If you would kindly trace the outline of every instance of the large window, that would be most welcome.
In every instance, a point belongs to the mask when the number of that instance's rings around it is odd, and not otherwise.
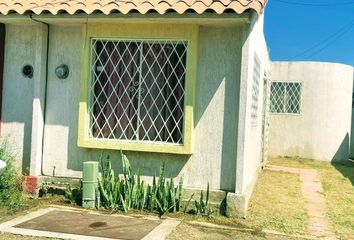
[[[88,148],[184,154],[191,154],[193,149],[195,90],[197,75],[198,49],[198,25],[167,24],[144,23],[104,24],[88,23],[82,37],[83,53],[81,74],[78,137],[78,146]]]
[[[89,115],[90,113],[90,134],[92,138],[136,141],[143,142],[155,142],[175,144],[183,144],[184,107],[186,72],[186,60],[188,45],[186,41],[154,40],[97,39],[91,39],[91,80],[90,93],[91,97]]]
[[[272,82],[271,86],[270,105],[270,112],[274,113],[291,114],[300,114],[301,108],[301,94],[302,84],[297,82]]]

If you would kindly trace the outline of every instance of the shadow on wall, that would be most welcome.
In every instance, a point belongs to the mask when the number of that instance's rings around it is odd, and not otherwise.
[[[352,115],[351,130],[351,135],[349,136],[353,136],[350,139],[350,153],[349,157],[353,159],[354,159],[354,92],[353,95],[353,102]]]
[[[333,157],[331,161],[332,162],[340,162],[347,161],[349,157],[350,146],[350,142],[349,133],[347,133],[342,141],[342,142],[339,147],[337,151]]]
[[[238,39],[242,34],[241,29],[220,29],[200,28],[200,38],[203,42],[203,50],[200,50],[199,57],[199,64],[203,67],[199,67],[198,78],[203,80],[203,84],[199,83],[196,92],[196,98],[197,106],[195,113],[196,127],[202,118],[221,120],[220,125],[213,128],[207,125],[205,121],[201,123],[201,127],[208,131],[209,135],[213,140],[205,141],[210,145],[199,149],[216,153],[221,150],[221,161],[219,167],[207,162],[211,166],[220,168],[220,189],[233,192],[235,190],[236,176],[236,167],[238,115],[240,80],[241,58],[242,54],[241,49],[243,43],[240,41],[235,42],[233,39]],[[207,110],[211,111],[216,115],[220,114],[223,117],[217,116],[204,116]],[[213,172],[209,174],[213,177]],[[209,158],[208,161],[214,161]]]
[[[224,107],[223,117],[224,121],[222,127],[221,136],[215,136],[224,143],[219,151],[218,144],[212,144],[211,140],[201,142],[211,143],[204,146],[195,146],[202,152],[198,155],[200,163],[188,165],[192,173],[184,177],[195,178],[204,177],[205,173],[200,171],[203,169],[211,169],[208,174],[213,177],[212,167],[209,167],[214,159],[206,157],[208,152],[214,153],[220,151],[222,160],[219,167],[221,168],[220,181],[220,189],[232,191],[235,189],[235,184],[237,137],[237,133],[239,90],[241,46],[236,48],[234,39],[240,36],[242,30],[238,29],[229,30],[227,29],[217,29],[201,28],[201,35],[203,50],[200,50],[200,58],[198,74],[198,79],[202,79],[204,83],[199,83],[196,92],[195,127],[199,124],[214,136],[219,134],[218,130],[210,128],[203,118],[206,111],[212,107],[210,104],[213,99],[217,99],[218,103]],[[164,162],[166,166],[166,177],[177,177],[188,162],[190,161],[191,155],[162,154],[163,153],[148,153],[124,151],[131,163],[133,169],[140,169],[141,176],[151,176],[158,174],[159,168]],[[72,124],[58,121],[64,117],[58,116],[53,116],[46,119],[53,119],[52,125],[68,126],[69,130],[68,143],[67,168],[76,171],[82,171],[82,162],[88,159],[93,160],[97,160],[101,152],[105,158],[108,154],[112,160],[113,168],[121,171],[122,167],[119,151],[115,151],[78,148],[76,144],[77,140],[77,118],[78,107],[75,107],[75,114],[71,120]],[[225,92],[222,98],[214,97],[225,83]],[[55,111],[51,114],[63,115],[61,111]],[[213,120],[217,117],[208,115],[209,119]],[[200,144],[197,137],[195,145]],[[218,109],[212,109],[215,115]],[[76,90],[80,87],[76,85]],[[48,102],[53,100],[48,99]]]
[[[165,176],[169,178],[172,177],[174,178],[178,176],[181,171],[190,157],[190,155],[184,155],[144,152],[124,151],[123,152],[128,158],[132,168],[136,173],[138,170],[141,176],[158,176],[160,167],[165,163]],[[81,148],[76,145],[78,131],[74,128],[69,130],[68,149],[68,155],[67,168],[71,170],[82,171],[83,162],[90,160],[91,161],[97,161],[101,158],[105,161],[108,156],[111,161],[113,169],[117,170],[117,173],[122,174],[122,170],[123,168],[121,158],[121,154],[120,150],[92,149]],[[76,158],[76,162],[72,160]]]
[[[332,160],[332,164],[344,177],[349,179],[354,187],[354,162],[349,160],[346,156],[349,156],[350,142],[349,134],[347,133],[342,142],[339,148],[334,156]]]
[[[6,125],[6,128],[13,129],[2,136],[4,141],[8,141],[13,152],[17,159],[16,166],[21,170],[24,175],[29,174],[30,161],[31,151],[32,123],[32,116],[29,111],[32,111],[32,101],[27,102],[31,104],[24,104],[21,106],[27,106],[25,111],[21,108],[15,108],[11,114],[4,115],[2,119],[2,123]]]

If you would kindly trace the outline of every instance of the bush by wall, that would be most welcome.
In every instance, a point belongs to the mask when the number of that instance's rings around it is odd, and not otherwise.
[[[22,177],[20,173],[16,169],[14,165],[15,159],[15,155],[11,151],[6,140],[0,144],[0,159],[6,162],[7,166],[4,172],[0,176],[0,206],[14,207],[14,208],[23,206],[26,202],[25,198],[22,191]]]

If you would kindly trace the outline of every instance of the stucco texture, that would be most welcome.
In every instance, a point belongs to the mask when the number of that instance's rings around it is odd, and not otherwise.
[[[208,183],[213,193],[222,197],[219,202],[225,204],[230,216],[245,216],[248,204],[262,161],[261,149],[265,147],[261,140],[266,120],[264,116],[264,103],[268,96],[264,94],[264,85],[265,73],[269,72],[269,62],[266,44],[263,33],[263,16],[258,16],[255,11],[235,18],[230,16],[220,17],[200,18],[195,15],[193,19],[179,18],[174,23],[186,27],[190,24],[198,27],[198,49],[194,112],[194,149],[192,154],[177,154],[125,151],[131,162],[132,168],[140,171],[142,179],[151,181],[153,176],[158,173],[160,166],[165,163],[165,176],[177,179],[183,176],[185,189],[205,189]],[[18,165],[27,168],[30,164],[30,174],[38,176],[81,178],[83,162],[95,160],[109,155],[115,169],[120,173],[121,169],[120,151],[97,149],[78,147],[80,91],[81,85],[84,43],[87,39],[88,24],[100,24],[109,22],[112,28],[129,28],[136,20],[140,24],[167,24],[175,20],[150,17],[145,23],[143,18],[131,19],[65,19],[47,18],[50,25],[49,30],[48,68],[46,62],[47,25],[28,19],[8,20],[6,46],[4,91],[2,136],[8,133],[19,151]],[[255,58],[256,54],[260,62],[257,122],[251,121]],[[23,63],[34,63],[35,73],[32,80],[24,79],[20,71]],[[59,79],[55,74],[55,68],[66,63],[70,71],[68,79]],[[223,194],[215,190],[224,190]],[[46,71],[48,76],[45,83]]]
[[[195,147],[193,155],[182,155],[150,153],[126,152],[134,169],[140,169],[141,174],[147,178],[151,177],[156,173],[163,161],[166,165],[166,177],[184,177],[186,187],[195,188],[205,188],[209,181],[211,189],[218,189],[234,191],[235,187],[237,135],[238,94],[240,73],[241,39],[242,29],[237,27],[227,28],[218,28],[200,27],[199,40],[199,58],[195,113]],[[80,90],[82,38],[83,25],[53,25],[50,29],[49,72],[47,91],[47,101],[46,122],[44,136],[43,174],[52,176],[81,177],[82,163],[89,160],[97,160],[102,152],[103,156],[110,155],[115,168],[120,169],[120,151],[96,150],[77,147],[79,94]],[[69,79],[61,80],[54,75],[54,69],[61,64],[67,64],[70,69]]]
[[[197,79],[194,112],[194,151],[191,155],[125,151],[134,169],[139,169],[143,179],[150,180],[162,164],[166,164],[166,177],[178,178],[183,176],[185,187],[195,189],[205,188],[209,182],[211,190],[222,190],[235,193],[235,198],[242,198],[243,205],[242,210],[244,214],[261,162],[261,140],[263,101],[263,76],[268,66],[268,57],[263,32],[263,18],[253,14],[250,22],[242,20],[232,24],[216,23],[206,25],[201,23],[199,27]],[[48,62],[48,79],[46,89],[46,105],[43,143],[34,141],[35,137],[31,135],[31,120],[36,121],[35,116],[41,117],[40,111],[32,111],[32,104],[35,103],[34,90],[43,87],[43,81],[33,81],[41,76],[36,76],[18,91],[17,85],[22,84],[25,79],[21,76],[19,63],[28,62],[43,58],[44,49],[35,53],[36,37],[46,41],[46,32],[38,26],[27,31],[27,23],[20,25],[7,23],[7,52],[14,53],[18,51],[26,52],[26,55],[7,54],[5,58],[5,76],[4,91],[8,95],[3,104],[4,122],[5,127],[1,134],[7,133],[18,137],[15,143],[19,150],[23,150],[23,164],[30,159],[35,163],[41,163],[41,175],[60,177],[68,177],[81,178],[83,161],[98,160],[101,154],[105,157],[109,155],[115,169],[121,170],[120,151],[83,148],[78,147],[78,132],[82,54],[86,28],[85,23],[50,23]],[[258,119],[257,124],[250,125],[254,59],[256,53],[261,62],[258,108]],[[62,64],[67,64],[70,70],[69,77],[65,79],[58,79],[55,74],[55,68]],[[29,129],[27,138],[24,129],[16,129],[18,121]],[[127,23],[116,21],[114,27],[119,27]],[[21,48],[12,42],[20,41]],[[16,110],[12,109],[12,103],[16,102]],[[43,60],[41,70],[45,69],[45,61]],[[10,96],[16,96],[16,101],[10,100]],[[44,99],[40,98],[41,103],[44,107]],[[32,133],[38,131],[32,127]]]
[[[235,194],[228,194],[227,202],[234,206],[227,206],[230,208],[237,208],[236,216],[242,217],[246,216],[247,209],[262,162],[262,148],[266,148],[266,144],[262,143],[262,131],[267,122],[266,115],[262,113],[267,110],[264,104],[268,97],[264,92],[264,88],[268,87],[263,83],[270,68],[266,42],[264,38],[263,29],[264,20],[262,16],[258,17],[253,15],[250,22],[250,26],[245,29],[244,39],[242,49],[242,62],[241,73],[240,96],[240,103],[238,131],[237,162],[236,185]],[[257,121],[251,119],[253,97],[255,57],[259,59],[260,63],[259,84],[258,90],[257,115]]]
[[[352,96],[353,80],[353,67],[341,64],[309,62],[274,62],[272,65],[272,81],[290,81],[302,83],[301,106],[301,114],[271,114],[270,122],[269,151],[271,157],[282,156],[297,157],[328,161],[336,161],[347,160],[349,156],[349,144],[351,129]]]
[[[33,79],[26,78],[22,73],[22,66],[29,64],[34,66],[35,62],[35,57],[36,35],[37,27],[33,25],[24,26],[18,25],[10,25],[6,27],[5,54],[3,92],[3,98],[1,136],[8,141],[8,144],[19,161],[16,165],[21,168],[26,172],[29,168],[30,163],[31,143],[32,119],[33,85]]]

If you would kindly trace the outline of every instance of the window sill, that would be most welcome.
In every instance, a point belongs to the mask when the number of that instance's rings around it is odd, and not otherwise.
[[[271,115],[280,115],[295,116],[300,116],[303,114],[299,113],[276,113],[270,112]]]
[[[145,152],[166,153],[186,155],[189,155],[193,153],[190,145],[165,144],[161,143],[147,143],[137,142],[125,141],[93,139],[78,141],[78,146],[83,148],[100,149],[116,150],[133,151]]]

